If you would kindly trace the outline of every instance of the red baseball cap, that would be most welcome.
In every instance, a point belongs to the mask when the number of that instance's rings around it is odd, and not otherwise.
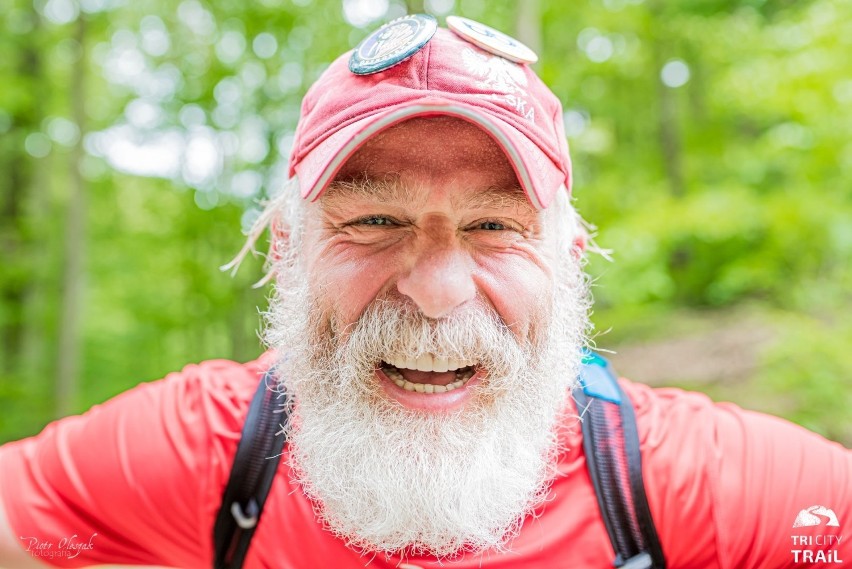
[[[440,115],[457,117],[479,126],[501,146],[513,167],[523,189],[534,207],[541,210],[549,205],[560,188],[571,189],[571,168],[560,102],[528,65],[520,64],[483,49],[447,29],[439,29],[413,55],[382,70],[364,75],[353,73],[348,64],[352,51],[343,55],[333,62],[311,87],[304,98],[290,161],[290,176],[298,175],[302,197],[314,201],[322,194],[346,160],[370,137],[398,123],[414,117]]]

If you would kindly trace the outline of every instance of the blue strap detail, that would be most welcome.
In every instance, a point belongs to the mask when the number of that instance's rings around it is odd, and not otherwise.
[[[584,348],[583,353],[582,366],[579,376],[580,385],[587,396],[607,401],[618,405],[622,404],[622,396],[617,384],[617,380],[608,361],[604,358]]]

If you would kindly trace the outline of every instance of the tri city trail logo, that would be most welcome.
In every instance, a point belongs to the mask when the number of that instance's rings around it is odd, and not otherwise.
[[[814,505],[800,511],[795,519],[791,536],[793,547],[791,551],[794,563],[812,563],[839,564],[844,562],[839,556],[839,545],[843,537],[840,533],[840,523],[834,511],[826,506]]]

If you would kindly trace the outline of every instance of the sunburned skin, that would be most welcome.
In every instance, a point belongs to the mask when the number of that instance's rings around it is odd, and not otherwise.
[[[543,214],[534,209],[520,188],[512,166],[496,143],[481,129],[460,119],[431,117],[403,122],[370,139],[347,161],[319,202],[310,206],[318,208],[320,214],[309,218],[305,241],[312,289],[323,290],[323,283],[347,283],[333,291],[334,310],[343,329],[355,323],[372,300],[389,292],[410,298],[428,318],[441,319],[478,297],[491,307],[519,339],[526,338],[541,298],[550,293],[552,251],[543,238]],[[410,408],[437,411],[457,408],[470,398],[470,390],[489,373],[474,361],[452,361],[443,354],[390,354],[376,365],[376,376],[387,396]]]

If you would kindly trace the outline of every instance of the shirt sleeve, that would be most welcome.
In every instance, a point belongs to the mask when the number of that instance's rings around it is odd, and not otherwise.
[[[732,404],[713,404],[706,396],[674,389],[657,389],[634,385],[629,388],[640,419],[640,435],[643,452],[643,473],[651,510],[669,567],[767,568],[831,566],[832,556],[839,560],[852,559],[852,534],[843,524],[852,529],[852,451],[782,419],[742,409]],[[831,510],[840,524],[830,525],[831,516],[820,517],[818,526],[794,527],[800,512],[819,505],[824,513]]]
[[[75,567],[106,563],[199,567],[209,567],[212,562],[212,525],[233,458],[248,404],[259,377],[256,366],[223,361],[213,361],[191,366],[160,381],[143,384],[79,416],[65,418],[49,425],[37,436],[0,447],[0,497],[22,547],[42,561],[58,566]]]

